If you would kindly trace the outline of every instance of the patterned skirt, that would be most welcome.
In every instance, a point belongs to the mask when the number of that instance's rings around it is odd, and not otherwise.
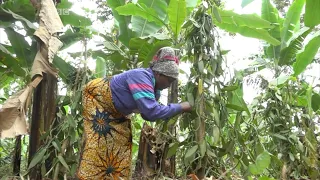
[[[100,78],[90,81],[83,90],[83,97],[82,101],[83,105],[84,129],[84,145],[83,145],[77,174],[78,178],[87,180],[92,179],[96,180],[100,179],[109,180],[114,180],[129,179],[131,175],[132,143],[131,120],[121,115],[115,108],[113,104],[111,90],[109,84],[109,80],[105,78]]]

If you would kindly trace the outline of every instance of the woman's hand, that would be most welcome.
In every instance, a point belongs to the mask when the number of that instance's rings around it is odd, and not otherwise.
[[[182,108],[182,111],[185,112],[191,112],[192,111],[192,107],[189,102],[184,102],[180,103],[180,104]]]

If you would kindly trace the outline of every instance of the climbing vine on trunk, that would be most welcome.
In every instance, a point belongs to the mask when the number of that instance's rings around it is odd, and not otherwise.
[[[212,22],[212,16],[215,12],[215,6],[203,0],[203,4],[199,6],[198,10],[194,12],[191,19],[185,23],[183,27],[187,29],[185,33],[187,55],[192,64],[191,74],[186,89],[187,100],[194,106],[195,111],[189,115],[184,116],[182,127],[188,127],[190,133],[188,141],[191,142],[190,147],[186,152],[184,158],[184,163],[190,173],[194,173],[201,179],[205,177],[211,170],[207,168],[214,163],[215,151],[212,147],[219,143],[220,130],[224,125],[227,118],[227,114],[224,100],[220,95],[220,89],[222,88],[222,84],[218,79],[223,73],[222,67],[223,59],[218,40],[218,36],[213,23]],[[215,89],[215,94],[211,93],[211,88]],[[211,137],[210,141],[207,140]]]

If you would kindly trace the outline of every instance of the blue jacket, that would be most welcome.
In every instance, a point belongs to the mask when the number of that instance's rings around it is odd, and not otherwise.
[[[155,79],[152,70],[149,68],[139,68],[137,69],[133,69],[114,76],[112,78],[110,84],[112,95],[113,102],[116,109],[125,116],[137,111],[141,113],[142,118],[149,121],[154,121],[160,119],[168,119],[176,115],[182,111],[181,104],[176,104],[162,105],[157,102],[160,96],[160,91],[155,91]]]

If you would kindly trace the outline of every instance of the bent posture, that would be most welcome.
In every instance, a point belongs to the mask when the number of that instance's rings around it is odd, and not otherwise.
[[[77,174],[79,179],[129,179],[131,172],[132,133],[131,130],[131,121],[127,116],[134,112],[141,114],[142,118],[148,121],[154,121],[160,119],[167,120],[176,115],[185,112],[189,112],[192,108],[188,102],[177,104],[162,105],[157,102],[160,96],[160,91],[169,87],[171,83],[177,79],[179,74],[178,61],[173,49],[169,47],[165,47],[160,49],[154,57],[149,68],[140,68],[127,71],[109,78],[100,78],[90,81],[83,90],[83,96],[84,138],[84,146],[81,154],[80,163]]]

